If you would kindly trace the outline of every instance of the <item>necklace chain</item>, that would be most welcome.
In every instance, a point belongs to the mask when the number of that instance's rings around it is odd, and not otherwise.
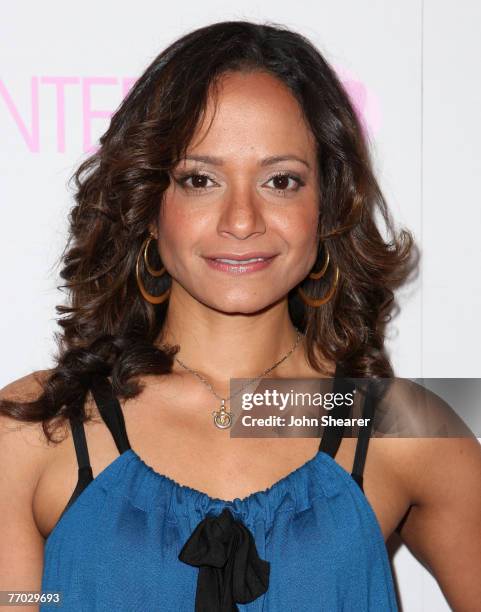
[[[258,377],[251,379],[240,389],[229,397],[224,398],[217,394],[212,385],[212,384],[196,371],[186,365],[179,359],[175,356],[175,360],[185,369],[192,373],[203,382],[218,399],[222,401],[223,406],[225,402],[229,401],[240,393],[253,382],[257,382],[288,358],[292,353],[294,351],[303,335],[296,327],[297,336],[295,343],[286,355],[272,366],[264,371]]]

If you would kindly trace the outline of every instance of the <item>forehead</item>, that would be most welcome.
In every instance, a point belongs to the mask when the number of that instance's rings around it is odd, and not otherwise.
[[[217,89],[209,94],[204,117],[197,128],[189,148],[190,151],[216,151],[223,150],[223,154],[245,151],[254,151],[260,154],[274,154],[288,147],[291,152],[306,155],[315,155],[315,139],[303,116],[302,109],[295,97],[284,83],[269,73],[257,71],[255,72],[235,72],[223,74],[219,81]]]

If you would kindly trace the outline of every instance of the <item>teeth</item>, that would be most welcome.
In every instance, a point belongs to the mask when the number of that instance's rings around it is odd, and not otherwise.
[[[238,264],[242,264],[254,262],[259,261],[264,261],[264,258],[251,258],[253,259],[241,260],[221,259],[216,259],[216,261],[218,261],[226,263],[235,265]]]

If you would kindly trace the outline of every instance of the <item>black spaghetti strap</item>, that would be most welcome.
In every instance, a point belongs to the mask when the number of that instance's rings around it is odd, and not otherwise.
[[[131,448],[125,427],[125,423],[120,403],[115,395],[111,384],[107,377],[95,374],[92,379],[91,391],[100,413],[111,433],[119,452],[122,453]]]
[[[375,408],[375,399],[368,386],[363,407],[362,418],[369,419],[366,426],[363,426],[359,432],[351,476],[363,492],[363,472],[373,423]],[[340,445],[344,433],[345,425],[337,425],[330,427],[325,427],[319,447],[319,450],[325,452],[334,458]],[[344,378],[345,372],[341,366],[337,364],[334,378],[333,393],[339,392],[343,393],[352,392],[355,387],[354,381]],[[331,414],[334,418],[348,418],[350,414],[350,406],[344,403],[334,408]]]
[[[362,417],[364,419],[368,419],[366,426],[363,426],[359,433],[358,440],[356,447],[355,456],[353,464],[352,476],[363,492],[363,471],[373,424],[376,401],[374,396],[370,389],[370,385],[368,384],[363,408]]]
[[[334,458],[340,445],[344,431],[344,425],[336,425],[324,428],[323,434],[319,446],[319,450],[325,452]],[[345,378],[345,372],[341,365],[337,363],[335,372],[332,393],[343,393],[352,392],[354,385],[352,382]],[[334,407],[330,415],[335,418],[349,418],[350,407],[344,403]]]
[[[76,417],[69,418],[78,466],[78,476],[76,486],[61,515],[62,516],[73,503],[80,494],[88,485],[93,479],[93,475],[90,461],[83,423]]]
[[[107,377],[103,377],[99,375],[94,375],[92,380],[91,391],[100,413],[110,432],[120,453],[131,448],[127,435],[122,411],[118,400],[115,396],[111,385]],[[78,466],[78,478],[76,486],[67,504],[62,512],[61,517],[74,502],[93,479],[93,475],[90,461],[84,426],[83,422],[78,417],[70,417],[70,422]]]
[[[90,461],[84,428],[83,423],[78,419],[70,417],[70,422],[79,470],[81,469],[90,468]]]

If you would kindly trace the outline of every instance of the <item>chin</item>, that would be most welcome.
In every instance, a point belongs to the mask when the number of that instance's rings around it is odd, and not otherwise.
[[[229,314],[241,314],[246,315],[255,314],[267,310],[280,300],[284,299],[285,296],[280,297],[274,296],[270,299],[266,300],[264,295],[263,299],[257,299],[252,296],[231,296],[233,297],[223,296],[220,300],[218,295],[217,297],[211,299],[201,300],[205,305],[215,310]]]
[[[265,300],[245,299],[223,297],[222,299],[217,298],[201,300],[205,305],[215,310],[229,314],[245,314],[245,315],[257,313],[268,308],[272,303],[266,303]]]

